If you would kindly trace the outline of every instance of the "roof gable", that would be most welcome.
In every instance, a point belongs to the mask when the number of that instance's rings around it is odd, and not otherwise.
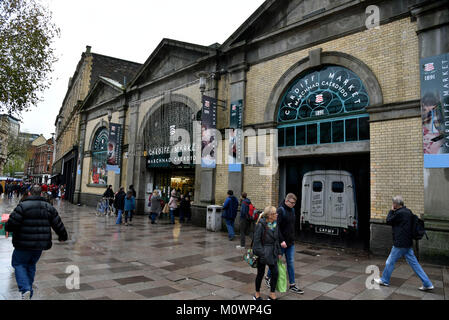
[[[168,39],[163,39],[147,60],[130,85],[130,87],[137,86],[144,84],[174,73],[190,65],[194,64],[197,60],[215,53],[217,48],[213,47],[208,47],[174,40]]]
[[[100,77],[89,92],[84,101],[81,109],[85,109],[96,106],[107,101],[111,100],[124,93],[125,87],[121,84],[111,79],[104,77]]]
[[[314,0],[267,0],[225,41],[220,49],[224,51],[243,41],[248,42],[252,40],[275,32],[298,23],[318,14],[340,6],[354,0],[322,0],[318,1]]]

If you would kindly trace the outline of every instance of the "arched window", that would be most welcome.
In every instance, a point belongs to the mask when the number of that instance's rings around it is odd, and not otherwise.
[[[107,185],[107,155],[108,135],[108,131],[106,127],[101,127],[103,128],[98,129],[93,142],[92,149],[92,165],[90,173],[90,184]]]
[[[311,71],[295,80],[285,94],[280,104],[277,118],[279,133],[279,147],[307,145],[365,140],[369,139],[368,115],[365,110],[369,103],[369,96],[360,78],[350,70],[341,66],[327,65],[318,70]]]

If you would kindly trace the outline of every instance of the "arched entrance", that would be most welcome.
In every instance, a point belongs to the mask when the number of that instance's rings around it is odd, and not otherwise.
[[[299,196],[296,207],[297,217],[297,233],[302,241],[368,249],[369,245],[370,195],[369,119],[366,107],[382,102],[382,96],[376,79],[366,66],[356,59],[344,54],[321,53],[320,63],[313,64],[309,59],[305,59],[291,68],[278,83],[272,93],[266,114],[273,112],[278,131],[278,148],[280,173],[280,198],[291,192]]]
[[[195,112],[185,103],[176,100],[162,103],[153,107],[149,113],[145,117],[139,136],[142,142],[146,163],[145,185],[147,195],[154,190],[159,190],[164,201],[168,201],[171,192],[174,188],[179,195],[189,195],[192,200],[195,195],[195,165],[192,158],[193,154],[192,142],[193,122],[195,119]],[[189,141],[172,142],[170,138],[174,135],[177,129],[183,129],[188,133]],[[175,144],[179,146],[179,152],[174,157],[172,148]],[[182,158],[175,158],[181,154],[182,150]]]

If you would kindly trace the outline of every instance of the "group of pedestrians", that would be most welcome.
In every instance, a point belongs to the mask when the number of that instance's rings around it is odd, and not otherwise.
[[[115,214],[117,215],[116,224],[120,225],[124,224],[125,226],[132,225],[132,219],[136,209],[136,192],[133,186],[134,185],[130,185],[127,192],[124,191],[124,187],[120,187],[118,192],[114,193],[111,185],[109,185],[106,190],[103,194],[103,198],[107,200],[111,206],[115,209]]]
[[[296,204],[297,198],[293,193],[289,193],[278,208],[271,206],[266,207],[256,222],[253,234],[253,252],[258,257],[256,283],[256,292],[253,298],[256,300],[262,300],[260,293],[261,284],[265,274],[266,265],[269,269],[265,279],[266,284],[270,289],[269,300],[276,300],[275,291],[278,274],[277,261],[281,259],[284,254],[286,258],[289,283],[288,291],[301,294],[305,292],[297,286],[295,281],[294,262],[295,221],[296,217],[294,207]],[[237,216],[239,201],[234,195],[233,190],[228,190],[226,199],[223,205],[222,219],[224,217],[228,233],[228,238],[231,242],[235,237],[234,223]],[[239,249],[245,248],[246,236],[252,229],[253,218],[249,213],[251,202],[246,193],[242,193],[240,204],[240,245],[236,246]]]
[[[60,242],[68,240],[68,234],[57,211],[43,195],[47,194],[40,185],[33,185],[25,193],[7,221],[5,227],[6,231],[14,233],[12,241],[14,248],[11,264],[15,270],[15,278],[23,300],[32,299],[33,293],[33,283],[36,271],[36,265],[43,251],[52,248],[52,228],[56,233]],[[279,277],[278,262],[285,254],[286,260],[289,292],[304,294],[303,290],[296,285],[294,268],[295,242],[295,224],[296,220],[295,209],[297,198],[293,193],[289,193],[277,208],[273,206],[267,206],[257,220],[253,234],[252,249],[257,258],[257,273],[255,281],[255,289],[254,300],[262,300],[261,287],[265,275],[265,282],[270,291],[268,300],[276,300],[276,285]],[[385,222],[392,226],[393,236],[393,246],[381,278],[374,281],[380,285],[389,286],[391,277],[396,261],[403,256],[424,284],[418,290],[425,291],[433,290],[434,286],[418,262],[413,251],[413,213],[405,207],[402,197],[396,195],[393,199],[393,204]],[[114,203],[118,212],[117,222],[121,224],[121,218],[124,213],[125,223],[131,223],[133,211],[135,210],[135,190],[132,185],[125,194],[123,186],[114,196]],[[234,239],[233,221],[237,214],[238,200],[229,189],[228,196],[225,202],[223,216],[227,221],[229,240]],[[248,216],[251,202],[246,193],[242,193],[241,208],[241,223],[241,248],[245,247],[245,237],[252,225],[252,217]],[[150,199],[149,205],[151,210],[150,219],[156,223],[156,217],[162,206],[160,194],[155,190]],[[107,191],[108,195],[113,189],[109,186]],[[268,273],[264,275],[268,265]],[[172,193],[172,199],[177,195]]]
[[[30,191],[32,186],[32,182],[18,182],[6,181],[4,189],[2,184],[0,184],[0,198],[4,192],[5,196],[4,197],[8,199],[13,199],[15,195],[17,199],[25,196],[27,196]],[[43,195],[44,196],[49,199],[64,198],[65,190],[65,185],[49,184],[44,183],[42,184],[36,184],[41,187]]]
[[[152,224],[157,224],[157,218],[162,216],[168,209],[170,224],[175,224],[175,216],[177,211],[179,214],[179,222],[182,223],[191,221],[191,199],[189,194],[182,194],[174,188],[170,193],[170,197],[167,204],[164,202],[159,191],[154,189],[153,193],[149,196],[148,206],[150,207],[150,213],[149,218]]]

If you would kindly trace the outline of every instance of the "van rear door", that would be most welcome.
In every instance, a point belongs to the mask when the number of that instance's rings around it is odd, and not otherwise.
[[[341,174],[337,174],[333,173],[327,177],[328,185],[328,204],[326,212],[327,212],[327,225],[335,227],[344,228],[348,228],[348,216],[351,215],[351,203],[348,194],[353,193],[351,180],[349,175],[342,172]]]

